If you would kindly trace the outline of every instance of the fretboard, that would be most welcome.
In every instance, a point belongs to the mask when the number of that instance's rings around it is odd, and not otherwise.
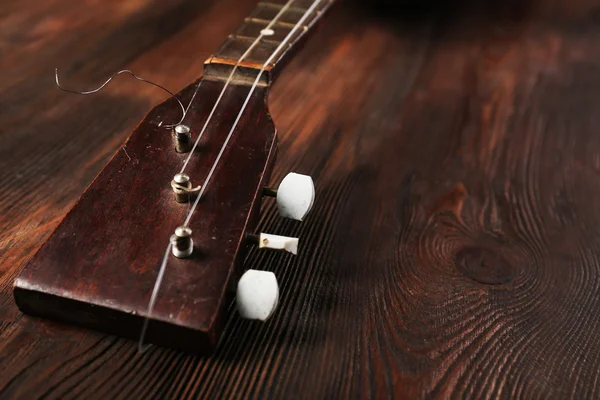
[[[335,0],[294,0],[286,7],[288,0],[270,0],[259,3],[234,34],[230,35],[214,55],[205,63],[205,75],[217,79],[228,79],[233,67],[237,65],[237,70],[234,78],[237,83],[252,82],[255,78],[264,65],[264,71],[261,77],[261,84],[268,84],[272,82],[278,70],[290,56],[298,45],[333,2]],[[266,28],[272,29],[271,35],[264,35],[257,41]]]

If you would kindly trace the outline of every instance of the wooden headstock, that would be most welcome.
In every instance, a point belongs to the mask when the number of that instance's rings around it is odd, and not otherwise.
[[[204,77],[178,94],[177,99],[189,106],[183,122],[186,129],[167,129],[181,118],[181,106],[173,97],[153,109],[102,171],[15,281],[14,295],[19,308],[26,313],[57,319],[134,339],[198,353],[207,353],[214,349],[222,332],[227,309],[236,290],[238,309],[243,317],[263,320],[271,314],[278,300],[277,282],[271,273],[252,271],[244,275],[243,259],[249,245],[284,250],[295,253],[298,239],[259,234],[255,231],[263,195],[275,195],[281,216],[301,219],[310,209],[315,194],[311,178],[292,173],[282,181],[279,191],[266,188],[275,158],[277,146],[276,131],[266,105],[268,89],[276,74],[276,68],[330,5],[332,0],[274,0],[260,5],[206,64]],[[195,200],[183,188],[203,185]],[[182,167],[190,178],[190,183],[181,181]],[[189,146],[198,139],[198,147]]]
[[[160,263],[171,236],[186,218],[192,204],[176,202],[170,183],[189,154],[175,152],[171,130],[161,126],[180,119],[177,103],[170,99],[152,110],[87,190],[50,238],[26,267],[15,283],[15,298],[20,308],[27,313],[54,318],[135,339],[139,338]],[[189,223],[193,233],[194,251],[187,259],[170,255],[145,341],[204,354],[214,348],[222,331],[225,314],[239,279],[244,270],[242,263],[249,242],[248,233],[254,235],[263,194],[274,162],[277,145],[276,130],[266,108],[267,86],[258,86],[254,92]],[[218,115],[212,119],[186,170],[196,185],[204,181],[250,89],[247,85],[230,84],[224,93]],[[202,79],[187,116],[193,139],[205,122],[225,83],[218,80]],[[186,105],[198,85],[193,83],[178,95]]]

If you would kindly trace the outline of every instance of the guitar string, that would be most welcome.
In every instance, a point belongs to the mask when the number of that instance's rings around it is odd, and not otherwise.
[[[307,9],[303,15],[284,39],[262,66],[239,112],[215,160],[189,213],[184,223],[184,227],[188,225],[193,214],[214,172],[241,117],[251,97],[254,92],[263,73],[266,68],[272,61],[287,43],[289,40],[308,17],[323,0],[315,0],[311,6]]]
[[[188,156],[185,161],[180,171],[180,174],[184,172],[202,137],[211,119],[234,75],[239,65],[248,55],[264,36],[263,32],[270,30],[271,28],[288,9],[295,0],[289,0],[281,9],[266,27],[260,31],[260,35],[256,39],[237,61],[233,68],[214,105]],[[185,112],[187,113],[197,94],[201,83],[199,82]]]
[[[267,65],[269,65],[275,57],[287,43],[289,40],[308,17],[323,0],[315,0],[315,2],[310,6],[288,34],[263,65],[256,78],[238,114],[234,123],[227,136],[216,159],[212,166],[192,207],[185,221],[184,226],[187,226],[214,172],[241,117]],[[149,319],[153,309],[150,309],[150,304],[154,305],[156,300],[168,261],[168,251],[163,259],[160,267],[158,276],[161,282],[157,279],[155,283],[144,325],[147,327]],[[144,337],[140,335],[140,339],[138,348],[142,351]],[[170,250],[171,243],[166,249]],[[145,331],[141,333],[145,334]]]
[[[79,91],[63,87],[60,83],[58,73],[58,68],[55,68],[55,81],[58,88],[63,91],[75,94],[84,95],[94,94],[100,91],[116,77],[121,74],[127,73],[137,80],[144,82],[159,88],[166,92],[177,101],[182,110],[182,118],[175,124],[164,125],[165,128],[172,128],[180,124],[184,121],[200,87],[200,81],[198,84],[190,101],[186,108],[175,94],[163,86],[154,82],[145,79],[138,76],[130,70],[125,69],[117,72],[112,75],[102,84],[98,87],[94,89],[86,91]],[[295,0],[289,0],[281,9],[266,27],[261,31],[259,36],[254,41],[251,45],[235,64],[205,124],[184,164],[180,173],[183,173],[200,140],[222,97],[237,69],[239,65],[260,41],[265,36],[263,32],[268,31],[289,8]]]
[[[263,33],[270,29],[289,8],[296,0],[289,0],[263,30],[256,39],[236,63],[229,76],[221,92],[193,146],[180,172],[183,173],[210,121],[215,111],[235,73],[239,65],[265,35]],[[234,123],[234,125],[227,137],[225,142],[207,177],[204,182],[194,204],[189,211],[184,225],[187,225],[209,180],[213,173],[237,123],[246,106],[249,98],[253,92],[261,75],[266,67],[294,33],[305,18],[304,17],[312,12],[310,7],[303,17],[284,39],[282,42],[263,66],[239,114]],[[138,350],[140,353],[146,350],[143,345],[149,322],[149,319],[153,312],[154,307],[165,272],[169,253],[172,247],[172,243],[169,243],[161,264],[153,289],[149,303],[147,313],[142,328],[138,345]],[[183,122],[190,107],[193,102],[200,87],[201,82],[199,82],[187,107],[184,111]],[[322,0],[318,0],[317,4]]]
[[[145,83],[152,85],[161,89],[170,94],[178,103],[182,110],[182,117],[178,123],[169,125],[164,126],[168,128],[174,127],[180,124],[185,118],[187,111],[183,104],[175,94],[163,86],[154,82],[145,79],[138,76],[131,71],[126,69],[118,71],[111,76],[101,85],[98,88],[87,91],[78,91],[71,89],[64,88],[60,83],[58,73],[58,68],[55,68],[55,81],[58,88],[62,91],[82,95],[88,95],[96,93],[101,90],[117,76],[124,73],[128,73],[134,78]]]
[[[143,340],[145,337],[149,322],[149,314],[144,320],[140,336],[140,340],[138,344],[138,352],[142,353],[149,347],[143,348]],[[148,308],[149,310],[153,309],[155,304],[160,286],[155,284],[151,297]],[[162,263],[166,264],[168,257],[172,247],[170,242],[163,257]],[[166,269],[161,268],[157,277],[157,282],[162,280]]]

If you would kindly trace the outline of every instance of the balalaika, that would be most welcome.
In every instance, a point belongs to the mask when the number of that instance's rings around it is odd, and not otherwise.
[[[276,190],[267,187],[277,148],[276,131],[267,109],[267,93],[279,69],[334,0],[274,0],[261,3],[236,31],[206,63],[203,77],[151,111],[97,177],[15,281],[14,296],[19,307],[24,313],[56,319],[137,340],[198,353],[210,353],[216,346],[223,331],[229,305],[235,295],[238,312],[245,318],[265,320],[275,311],[279,295],[276,277],[269,271],[245,270],[243,260],[249,245],[296,253],[299,239],[255,232],[263,196],[275,196],[281,216],[301,220],[309,211],[314,201],[314,187],[311,177],[292,173],[286,176]],[[187,106],[182,119],[180,103]]]

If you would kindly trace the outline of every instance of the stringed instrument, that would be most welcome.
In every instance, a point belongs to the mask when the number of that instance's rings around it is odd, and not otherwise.
[[[282,70],[289,58],[314,29],[313,13],[302,23],[308,31],[269,63],[249,96],[262,66],[291,30],[309,1],[285,23],[274,24],[253,49],[275,47],[237,62],[269,23],[258,21],[250,38],[232,37],[223,51],[218,47],[256,7],[259,0],[96,1],[2,2],[0,40],[2,59],[0,118],[0,399],[289,399],[529,399],[600,398],[600,295],[600,214],[596,199],[600,191],[599,78],[598,2],[462,1],[443,2],[403,1],[397,12],[383,2],[335,2],[317,32]],[[63,88],[92,89],[125,66],[168,89],[190,87],[152,111],[136,131],[134,124],[166,96],[155,88],[128,78],[91,97],[68,95],[57,89],[51,72],[58,66]],[[283,196],[289,183],[300,192],[302,222],[278,216],[274,195]],[[210,180],[206,180],[247,98],[248,102]],[[317,195],[311,210],[309,178],[294,176],[282,182],[288,172],[312,176]],[[259,249],[261,232],[268,232],[267,245],[298,252]],[[276,6],[263,5],[254,13],[269,13],[272,22]],[[46,318],[29,317],[17,308],[13,294],[14,281],[20,309]],[[211,113],[233,69],[235,73],[211,117]],[[187,353],[209,351],[219,343],[210,358]],[[197,82],[204,61],[209,59],[203,79]],[[62,220],[91,182],[75,209]],[[107,168],[91,183],[117,149]],[[80,329],[55,318],[93,329]],[[184,223],[198,199],[188,226]]]
[[[59,320],[137,340],[196,353],[211,353],[223,333],[225,319],[234,294],[239,313],[248,319],[266,320],[275,311],[279,296],[277,279],[272,272],[244,269],[244,258],[250,245],[296,254],[299,238],[255,232],[264,196],[275,196],[280,215],[301,221],[311,209],[315,195],[312,179],[306,175],[290,173],[275,190],[267,186],[277,150],[276,130],[267,108],[268,93],[280,70],[331,4],[332,0],[273,0],[261,3],[205,64],[204,76],[152,110],[116,153],[15,281],[14,296],[19,308],[25,313]]]

